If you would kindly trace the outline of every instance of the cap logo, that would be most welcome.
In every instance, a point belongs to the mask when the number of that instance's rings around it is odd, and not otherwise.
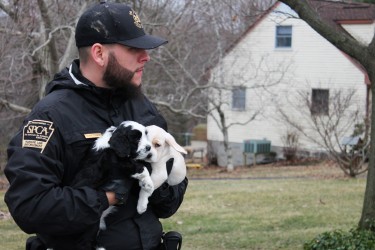
[[[131,10],[130,12],[129,10],[129,14],[133,17],[134,21],[134,24],[139,28],[143,28],[142,24],[139,17],[135,11]]]

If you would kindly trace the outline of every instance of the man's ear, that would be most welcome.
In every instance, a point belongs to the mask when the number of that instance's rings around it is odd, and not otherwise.
[[[93,59],[99,66],[104,67],[106,63],[106,59],[107,57],[106,53],[107,53],[105,48],[102,44],[98,43],[96,43],[91,46],[91,55]]]
[[[128,132],[129,132],[127,128],[119,128],[114,131],[114,132],[111,137],[108,143],[109,143],[111,149],[113,149],[116,154],[120,157],[129,157],[130,155],[130,144],[128,136]]]

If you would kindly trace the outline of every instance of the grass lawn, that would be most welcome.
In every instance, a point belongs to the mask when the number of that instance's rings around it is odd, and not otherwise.
[[[338,229],[347,230],[356,226],[361,214],[366,178],[348,179],[343,177],[341,171],[331,165],[318,166],[297,166],[291,167],[269,166],[261,166],[239,169],[229,174],[214,168],[187,171],[190,178],[189,185],[185,199],[179,211],[171,218],[162,220],[165,231],[173,230],[181,232],[184,238],[182,249],[211,249],[262,249],[266,250],[279,249],[302,249],[303,244],[322,232]],[[24,243],[27,236],[19,230],[12,220],[0,220],[0,240],[1,244],[0,249],[24,249]],[[4,192],[0,192],[0,211],[7,211],[3,198]]]

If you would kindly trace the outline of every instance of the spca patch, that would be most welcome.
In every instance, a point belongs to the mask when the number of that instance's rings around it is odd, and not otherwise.
[[[41,120],[32,120],[27,123],[24,128],[23,131],[22,147],[25,148],[34,148],[40,150],[40,153],[42,153],[46,146],[54,131],[53,124],[53,122]]]

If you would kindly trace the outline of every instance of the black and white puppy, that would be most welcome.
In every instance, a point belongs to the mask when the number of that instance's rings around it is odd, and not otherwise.
[[[137,179],[142,190],[144,190],[148,193],[154,191],[154,186],[147,168],[137,160],[144,160],[149,156],[151,148],[151,144],[146,135],[146,127],[134,121],[124,121],[117,127],[112,126],[107,129],[102,136],[95,141],[93,148],[89,155],[85,166],[77,175],[73,184],[75,187],[87,185],[97,188],[109,181],[109,177],[113,178],[113,168],[119,168],[115,170],[120,172],[124,175]],[[113,212],[114,207],[111,206],[103,212],[100,224],[100,229],[104,230],[106,228],[104,219],[109,213]],[[140,207],[138,211],[140,213],[144,212],[148,206],[146,201],[146,208]],[[145,204],[140,196],[138,203]],[[114,162],[119,164],[113,164]]]
[[[153,182],[147,169],[140,160],[144,160],[150,156],[151,144],[146,135],[146,127],[134,121],[124,121],[117,127],[112,126],[107,129],[103,135],[96,140],[93,147],[87,155],[82,168],[77,174],[70,185],[74,187],[78,187],[89,186],[95,188],[99,188],[110,181],[110,179],[116,178],[115,174],[120,174],[119,178],[126,176],[137,179],[142,190],[144,190],[148,193],[154,190]],[[79,240],[79,242],[75,242],[76,249],[92,249],[97,233],[97,228],[89,228]],[[114,211],[114,206],[111,206],[103,212],[100,222],[100,229],[104,230],[106,227],[104,219],[108,214]],[[97,247],[98,250],[105,249]]]

